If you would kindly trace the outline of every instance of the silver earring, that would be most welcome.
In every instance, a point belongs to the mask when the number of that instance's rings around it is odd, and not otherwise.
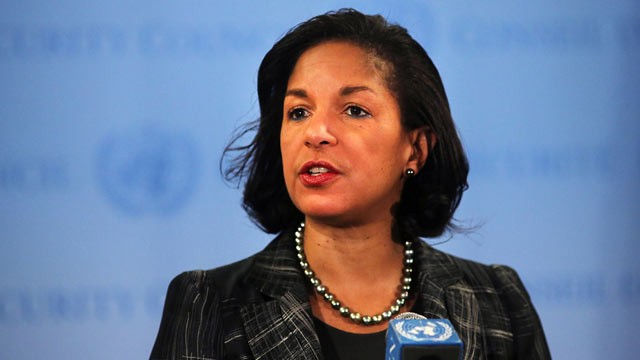
[[[409,178],[414,176],[415,174],[415,170],[411,168],[409,168],[405,170],[405,176]]]

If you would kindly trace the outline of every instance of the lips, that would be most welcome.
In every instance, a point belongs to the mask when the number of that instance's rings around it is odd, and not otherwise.
[[[301,169],[299,173],[299,177],[303,184],[309,186],[320,186],[326,184],[335,178],[340,174],[330,163],[322,161],[312,161],[304,164]]]

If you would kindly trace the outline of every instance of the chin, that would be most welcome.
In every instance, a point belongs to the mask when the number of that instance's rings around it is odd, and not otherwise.
[[[368,222],[361,210],[356,211],[352,210],[350,211],[343,208],[338,209],[334,208],[329,209],[327,208],[320,209],[316,208],[308,208],[307,211],[302,211],[305,216],[317,222],[336,227],[351,227]]]
[[[380,219],[382,210],[362,205],[358,206],[352,202],[345,201],[344,197],[336,197],[330,198],[322,196],[317,197],[309,196],[302,201],[295,203],[296,207],[307,217],[326,224],[340,227],[351,226],[362,224]],[[391,216],[390,210],[385,213]]]
[[[334,222],[344,218],[348,218],[349,211],[343,207],[340,203],[323,204],[306,202],[298,206],[298,208],[305,216],[316,219],[320,219],[324,221]]]
[[[312,208],[308,208],[301,212],[308,217],[319,219],[328,220],[336,220],[348,217],[348,215],[343,211],[336,209],[330,209],[322,208],[324,209]]]

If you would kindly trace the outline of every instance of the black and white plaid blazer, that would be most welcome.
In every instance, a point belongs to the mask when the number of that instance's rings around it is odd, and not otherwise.
[[[323,359],[320,344],[316,334],[309,301],[309,288],[297,262],[292,233],[285,233],[274,240],[262,251],[247,259],[214,270],[185,272],[177,276],[169,286],[159,331],[150,359],[212,360],[231,359]],[[434,249],[419,240],[415,249],[415,265],[413,281],[417,290],[416,305],[413,310],[429,318],[447,318],[453,323],[464,344],[464,359],[549,359],[550,355],[541,324],[527,292],[515,271],[505,266],[488,266],[454,257]]]

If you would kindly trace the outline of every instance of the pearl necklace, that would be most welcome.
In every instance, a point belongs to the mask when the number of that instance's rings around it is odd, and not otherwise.
[[[412,241],[408,241],[404,242],[404,255],[402,275],[399,297],[395,299],[391,306],[385,311],[381,313],[373,315],[362,315],[357,312],[353,312],[345,305],[340,302],[334,294],[330,293],[327,287],[323,285],[319,279],[312,270],[305,256],[303,244],[303,238],[305,223],[302,222],[295,233],[296,250],[300,265],[304,273],[318,294],[344,317],[350,319],[357,324],[366,325],[374,325],[390,319],[399,312],[401,307],[405,305],[409,295],[410,289],[413,258]]]

